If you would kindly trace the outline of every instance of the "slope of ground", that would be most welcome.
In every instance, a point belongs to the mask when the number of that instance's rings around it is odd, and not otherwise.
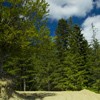
[[[22,91],[18,92],[17,90],[17,94],[13,94],[13,97],[9,99],[12,100],[100,100],[100,94],[97,94],[88,90],[83,90],[81,91],[69,91],[55,92],[40,91],[30,92],[32,91],[24,92]]]

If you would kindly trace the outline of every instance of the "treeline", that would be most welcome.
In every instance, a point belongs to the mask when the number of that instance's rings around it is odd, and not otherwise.
[[[71,18],[66,21],[65,19],[61,19],[58,21],[58,25],[56,31],[56,36],[54,37],[50,36],[50,31],[47,26],[47,22],[48,20],[46,16],[48,15],[48,4],[44,1],[46,0],[35,0],[37,1],[32,0],[26,1],[28,0],[15,0],[17,1],[9,0],[5,2],[3,1],[5,0],[1,0],[0,5],[0,71],[1,79],[5,73],[9,73],[13,77],[15,84],[15,89],[18,90],[27,90],[31,91],[38,90],[54,91],[75,90],[80,90],[85,88],[93,90],[100,92],[100,45],[98,41],[95,37],[93,37],[90,45],[87,41],[84,37],[79,26],[74,24],[71,19]]]

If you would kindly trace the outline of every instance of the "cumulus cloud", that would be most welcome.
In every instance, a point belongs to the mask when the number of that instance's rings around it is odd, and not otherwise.
[[[51,5],[49,6],[50,12],[50,16],[49,17],[53,19],[57,19],[64,18],[66,19],[70,17],[70,16],[74,16],[83,17],[84,16],[93,9],[93,0],[45,0]]]
[[[100,42],[100,15],[94,16],[93,17],[89,17],[84,21],[84,23],[82,24],[83,31],[82,32],[85,38],[88,40],[88,42],[91,42],[92,39],[92,36],[93,36],[93,30],[94,30],[94,34],[96,39],[97,38],[99,41]],[[92,26],[93,26],[93,29],[92,29]],[[92,25],[92,24],[94,24]]]

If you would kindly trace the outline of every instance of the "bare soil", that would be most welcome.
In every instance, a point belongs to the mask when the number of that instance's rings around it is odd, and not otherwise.
[[[100,94],[97,94],[88,90],[84,89],[85,90],[77,91],[65,91],[59,92],[61,91],[58,92],[54,91],[56,92],[48,91],[28,91],[24,92],[22,91],[18,91],[12,95],[12,97],[8,100],[100,100]]]

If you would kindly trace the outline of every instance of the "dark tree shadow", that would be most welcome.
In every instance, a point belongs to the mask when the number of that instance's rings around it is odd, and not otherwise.
[[[43,100],[43,98],[50,96],[55,96],[57,94],[53,93],[22,93],[22,94],[15,92],[16,95],[21,98],[25,100],[34,100],[38,99]]]

